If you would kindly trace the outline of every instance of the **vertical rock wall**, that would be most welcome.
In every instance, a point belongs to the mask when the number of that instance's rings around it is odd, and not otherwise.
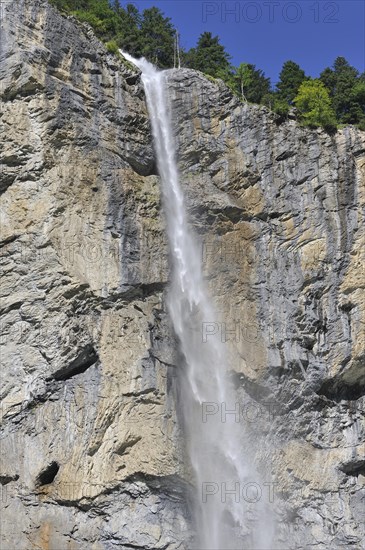
[[[174,346],[161,297],[167,278],[166,247],[148,118],[138,72],[106,52],[87,27],[82,27],[41,1],[11,2],[3,16],[1,45],[2,119],[4,142],[1,177],[2,296],[1,301],[2,414],[1,475],[4,511],[2,524],[3,548],[101,549],[115,547],[156,548],[177,548],[186,528],[176,433],[175,408],[170,389],[175,375]]]
[[[164,292],[168,276],[168,261],[159,187],[144,96],[137,70],[106,52],[87,27],[61,15],[42,0],[16,0],[5,5],[1,25],[1,121],[4,140],[1,162],[1,358],[2,362],[1,419],[2,548],[34,549],[189,548],[189,521],[185,493],[189,478],[183,463],[183,450],[176,414],[176,347],[164,306]],[[363,538],[364,458],[364,339],[365,317],[364,284],[364,134],[348,127],[331,137],[320,131],[302,130],[293,120],[278,126],[266,109],[238,103],[219,82],[213,83],[192,70],[170,71],[169,83],[183,185],[191,221],[201,244],[203,265],[218,314],[200,329],[226,341],[239,398],[240,419],[249,431],[251,452],[261,469],[263,479],[276,484],[271,507],[278,518],[277,548],[361,548]]]
[[[302,129],[293,120],[278,126],[273,116],[265,108],[239,104],[221,84],[209,82],[196,72],[184,70],[171,72],[170,80],[183,183],[188,198],[192,221],[200,235],[203,262],[214,300],[218,306],[217,319],[207,320],[206,339],[219,338],[226,342],[239,394],[240,421],[251,431],[252,445],[265,480],[274,484],[275,492],[271,508],[278,514],[278,548],[361,548],[365,538],[363,514],[365,491],[364,401],[365,389],[365,245],[364,232],[365,180],[365,134],[349,126],[329,137],[323,130]]]

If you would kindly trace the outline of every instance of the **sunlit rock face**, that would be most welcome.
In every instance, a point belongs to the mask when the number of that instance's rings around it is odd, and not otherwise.
[[[365,480],[364,443],[365,346],[364,253],[365,154],[364,133],[348,127],[330,137],[321,130],[300,129],[294,120],[278,126],[265,108],[241,104],[222,86],[209,82],[195,71],[172,71],[170,81],[182,179],[194,226],[201,236],[204,268],[223,322],[210,323],[202,330],[207,338],[219,337],[227,341],[241,404],[241,420],[251,432],[257,460],[275,484],[275,510],[279,511],[278,529],[284,535],[278,548],[341,548],[347,545],[361,546],[364,535],[362,512]]]
[[[191,530],[186,491],[190,479],[179,422],[176,374],[179,364],[176,342],[166,313],[165,294],[168,277],[168,256],[159,185],[144,94],[137,69],[107,53],[88,28],[60,14],[42,0],[24,0],[2,4],[1,39],[1,112],[4,141],[0,171],[2,267],[1,304],[2,413],[1,470],[3,547],[63,549],[161,548],[189,550]],[[333,136],[299,127],[294,120],[278,125],[267,109],[239,103],[220,82],[212,82],[193,70],[169,71],[169,87],[180,171],[189,217],[198,238],[204,272],[218,313],[199,328],[207,343],[215,337],[225,341],[237,390],[239,418],[252,438],[251,451],[267,485],[261,489],[277,515],[277,548],[360,549],[364,535],[364,368],[365,328],[364,269],[365,136],[358,130],[346,127]]]

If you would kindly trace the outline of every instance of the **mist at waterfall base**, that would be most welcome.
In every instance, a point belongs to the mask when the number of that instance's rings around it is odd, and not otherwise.
[[[141,70],[151,124],[159,174],[161,179],[164,212],[166,220],[171,262],[170,286],[167,301],[168,310],[179,344],[184,364],[180,366],[179,387],[186,447],[194,480],[193,512],[196,534],[195,547],[203,550],[271,549],[273,524],[261,500],[245,498],[241,489],[246,484],[259,485],[258,474],[250,463],[245,445],[244,426],[231,414],[226,415],[224,423],[218,414],[203,421],[202,410],[209,404],[227,403],[227,409],[233,409],[237,398],[227,376],[229,368],[223,343],[218,339],[211,339],[203,343],[201,329],[203,323],[217,318],[203,278],[200,252],[188,223],[182,190],[180,186],[170,114],[167,80],[170,71],[159,71],[150,63],[143,58],[138,60],[121,50],[122,55]]]

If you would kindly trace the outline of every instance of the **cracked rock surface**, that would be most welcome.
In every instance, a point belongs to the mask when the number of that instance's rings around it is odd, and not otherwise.
[[[88,27],[58,13],[43,0],[15,0],[2,6],[0,55],[2,148],[0,177],[1,207],[1,431],[2,549],[107,550],[114,548],[190,550],[191,528],[186,493],[190,480],[177,416],[176,375],[179,363],[164,301],[168,274],[168,256],[159,185],[144,94],[137,69],[107,52]],[[276,483],[272,509],[277,519],[276,549],[361,549],[365,537],[364,522],[365,279],[364,275],[365,133],[347,126],[332,137],[320,130],[302,129],[293,119],[279,126],[268,109],[238,102],[220,81],[212,82],[196,71],[171,69],[167,74],[180,171],[190,221],[199,241],[204,271],[218,317],[207,320],[226,344],[250,445],[263,478]]]

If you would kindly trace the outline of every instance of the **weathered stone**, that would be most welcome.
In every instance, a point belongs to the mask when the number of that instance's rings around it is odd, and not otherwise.
[[[189,478],[178,419],[175,382],[179,361],[165,306],[165,290],[168,279],[168,257],[161,200],[146,106],[138,71],[105,50],[87,26],[61,15],[43,0],[14,0],[3,7],[1,42],[2,123],[5,137],[0,178],[1,202],[2,284],[1,288],[2,428],[0,481],[3,489],[2,548],[9,549],[49,548],[54,549],[168,548],[189,550],[191,533],[186,494]],[[217,311],[216,336],[225,340],[250,442],[250,449],[265,480],[275,481],[275,499],[271,506],[277,518],[277,548],[360,549],[363,541],[365,333],[364,264],[365,134],[349,126],[330,138],[324,131],[301,129],[293,119],[278,126],[268,109],[238,102],[221,82],[206,80],[202,74],[184,69],[169,71],[168,78],[181,174],[190,219],[201,245],[203,267]]]

